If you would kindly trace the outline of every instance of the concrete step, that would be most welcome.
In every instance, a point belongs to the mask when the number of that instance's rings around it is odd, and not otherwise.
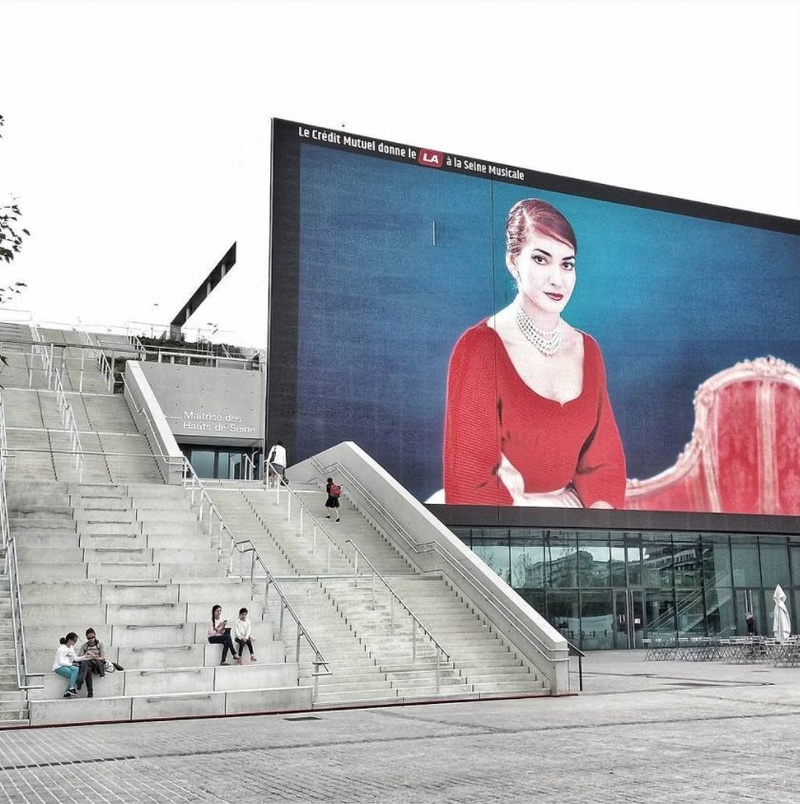
[[[30,702],[30,723],[34,726],[74,722],[88,723],[227,715],[234,715],[280,711],[308,711],[311,707],[312,688],[293,685],[266,689],[219,691],[195,693],[157,694],[129,697],[98,698],[88,699],[84,698],[36,701]]]
[[[277,664],[253,663],[223,667],[201,667],[135,670],[127,670],[108,673],[102,677],[93,675],[94,699],[126,696],[153,695],[168,695],[180,693],[195,693],[291,686],[298,683],[297,665],[282,662]],[[62,700],[66,687],[65,679],[51,672],[44,676],[42,689],[31,690],[30,696],[32,700]],[[85,688],[78,697],[86,697]]]

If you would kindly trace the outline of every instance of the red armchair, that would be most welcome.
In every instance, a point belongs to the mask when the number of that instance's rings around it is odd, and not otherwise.
[[[755,514],[800,515],[800,369],[773,356],[740,363],[711,377],[700,386],[695,394],[695,424],[691,439],[673,467],[649,479],[627,481],[626,508],[644,510],[698,511]]]

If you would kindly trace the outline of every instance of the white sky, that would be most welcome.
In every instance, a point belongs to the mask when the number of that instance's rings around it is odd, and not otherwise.
[[[32,312],[38,321],[122,326],[131,321],[166,325],[235,239],[238,243],[238,264],[188,324],[209,331],[212,321],[225,339],[264,347],[269,223],[269,120],[279,117],[547,172],[791,218],[800,219],[800,9],[797,2],[592,3],[480,2],[114,2],[0,2],[0,111],[6,122],[0,147],[0,204],[16,196],[32,234],[19,258],[0,278],[30,285],[15,306]]]

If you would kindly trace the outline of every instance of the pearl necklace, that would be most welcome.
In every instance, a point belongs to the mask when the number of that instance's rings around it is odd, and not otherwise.
[[[516,320],[518,327],[527,340],[531,343],[545,356],[551,357],[556,354],[562,344],[563,336],[562,321],[560,317],[555,327],[550,332],[539,328],[529,319],[520,302],[517,307]]]

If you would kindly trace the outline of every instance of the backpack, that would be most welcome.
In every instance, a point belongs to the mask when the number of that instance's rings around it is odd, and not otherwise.
[[[329,496],[337,498],[341,495],[341,487],[336,484],[331,484],[329,492]]]

